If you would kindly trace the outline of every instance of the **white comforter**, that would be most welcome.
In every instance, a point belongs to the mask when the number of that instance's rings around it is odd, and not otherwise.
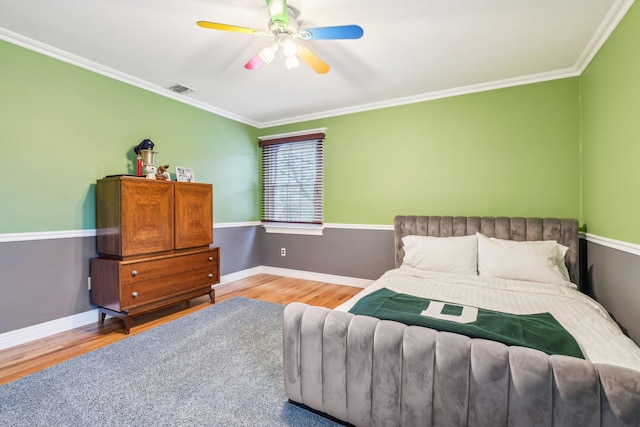
[[[339,306],[337,310],[347,311],[363,296],[383,287],[393,291],[433,299],[515,314],[551,313],[566,330],[576,339],[586,359],[594,363],[605,363],[623,366],[640,371],[640,348],[633,341],[626,337],[600,304],[578,291],[561,285],[501,279],[480,276],[433,272],[402,266],[400,268],[388,271],[379,279],[352,298]]]

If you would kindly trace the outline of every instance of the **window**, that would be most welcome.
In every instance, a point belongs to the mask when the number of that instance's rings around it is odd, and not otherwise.
[[[262,148],[262,203],[263,223],[310,224],[323,224],[323,152],[324,130],[259,138],[259,143]]]

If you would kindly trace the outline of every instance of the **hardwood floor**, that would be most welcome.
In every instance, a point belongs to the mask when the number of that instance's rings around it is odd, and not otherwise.
[[[203,296],[185,304],[179,304],[159,311],[134,318],[130,335],[122,334],[122,322],[114,318],[107,319],[104,325],[98,325],[96,315],[96,323],[0,351],[0,386],[7,383],[107,345],[210,306],[209,297]],[[264,274],[261,274],[227,284],[216,288],[216,303],[236,296],[240,296],[270,302],[285,304],[296,301],[329,308],[334,308],[361,290],[360,288],[316,282]]]

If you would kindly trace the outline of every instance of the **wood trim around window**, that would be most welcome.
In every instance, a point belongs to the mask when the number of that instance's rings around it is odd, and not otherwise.
[[[269,138],[258,138],[260,147],[285,143],[298,142],[323,139],[326,137],[324,132],[321,133],[319,132],[317,133],[303,134],[283,137]]]

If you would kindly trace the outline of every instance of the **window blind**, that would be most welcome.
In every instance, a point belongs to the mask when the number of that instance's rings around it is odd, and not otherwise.
[[[310,134],[291,137],[260,140],[262,148],[262,222],[270,222],[309,224],[323,224],[323,150],[324,134]]]

